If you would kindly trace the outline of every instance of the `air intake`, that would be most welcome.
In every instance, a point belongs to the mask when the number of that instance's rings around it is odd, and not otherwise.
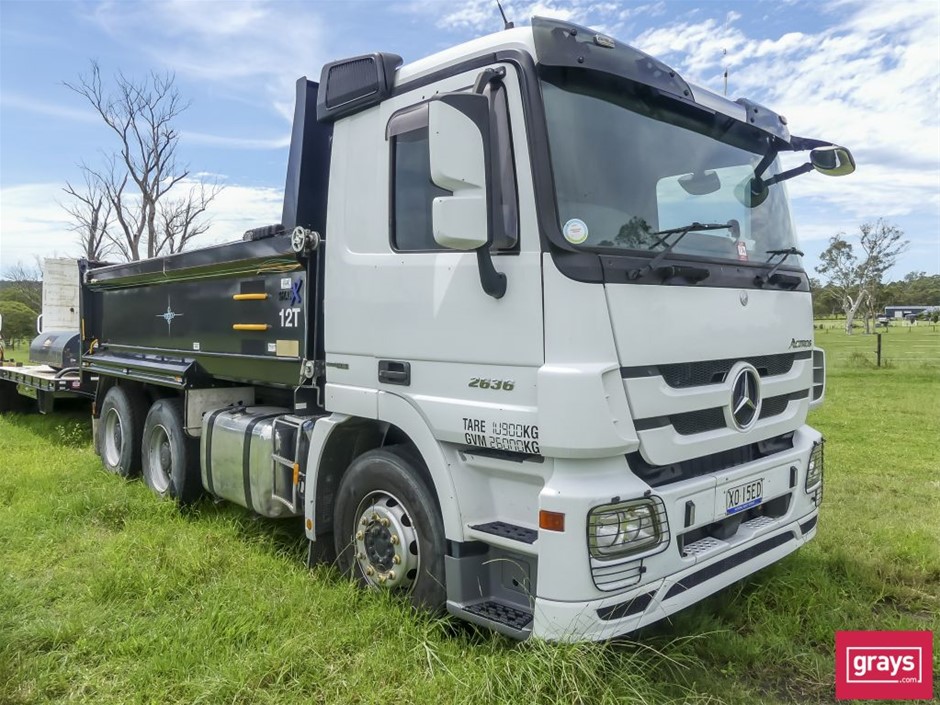
[[[395,70],[402,64],[402,58],[398,55],[386,53],[374,53],[330,63],[324,66],[322,71],[317,102],[317,119],[321,122],[330,122],[376,105],[389,96],[392,90]]]
[[[813,356],[813,381],[811,401],[810,406],[812,408],[821,404],[824,398],[826,382],[825,365],[825,351],[819,348],[814,348],[812,352]]]

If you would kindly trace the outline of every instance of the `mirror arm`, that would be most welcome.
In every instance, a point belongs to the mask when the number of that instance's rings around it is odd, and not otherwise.
[[[769,178],[762,181],[763,185],[768,186],[787,180],[799,175],[812,171],[814,168],[812,163],[808,162],[803,165],[777,174]]]
[[[809,138],[805,138],[796,136],[792,136],[790,140],[789,147],[789,151],[808,151],[817,148],[835,146],[833,143],[821,140]]]
[[[505,274],[497,271],[493,263],[492,256],[487,245],[476,249],[477,260],[480,276],[481,285],[485,293],[497,299],[503,298],[507,288],[507,279]]]
[[[478,94],[482,94],[488,84],[496,80],[500,80],[504,78],[507,70],[503,67],[490,67],[485,69],[479,74],[475,80],[473,88],[473,93]]]
[[[504,296],[507,288],[507,279],[505,274],[497,271],[492,260],[492,255],[489,248],[492,242],[494,219],[493,213],[494,201],[492,196],[495,185],[492,173],[488,173],[487,178],[487,206],[490,212],[488,216],[490,220],[490,236],[487,244],[476,250],[477,259],[481,285],[485,293],[494,298],[499,299]],[[482,94],[488,84],[505,77],[506,71],[504,67],[489,68],[483,69],[474,82],[473,93]],[[492,172],[489,158],[486,159],[488,170]]]

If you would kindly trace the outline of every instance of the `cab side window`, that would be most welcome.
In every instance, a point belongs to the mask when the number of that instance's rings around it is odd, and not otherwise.
[[[431,181],[429,155],[428,108],[426,103],[396,114],[389,123],[392,171],[391,178],[392,192],[391,235],[394,248],[401,251],[426,251],[443,249],[433,239],[431,210],[434,197],[449,195],[449,191],[438,187]]]
[[[432,228],[432,202],[435,197],[450,195],[450,192],[435,185],[431,180],[428,123],[428,103],[424,103],[396,112],[388,122],[387,132],[391,153],[391,172],[390,229],[392,247],[398,251],[438,251],[446,249],[435,243]],[[494,105],[492,132],[495,143],[496,163],[494,167],[493,181],[494,207],[497,212],[493,251],[518,250],[518,232],[515,176],[505,89],[501,83],[493,83],[484,92]]]

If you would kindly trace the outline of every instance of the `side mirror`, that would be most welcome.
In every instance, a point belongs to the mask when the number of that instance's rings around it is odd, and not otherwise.
[[[434,198],[432,205],[432,230],[435,241],[443,247],[467,251],[486,246],[489,240],[486,156],[489,148],[488,101],[484,96],[475,94],[444,94],[431,101],[428,107],[430,174],[434,184],[443,189],[451,191],[453,195]]]
[[[844,147],[832,145],[813,149],[810,154],[810,162],[816,171],[829,176],[841,176],[853,173],[857,167],[850,151]]]
[[[450,196],[437,197],[432,202],[432,231],[435,241],[443,247],[476,252],[482,289],[497,300],[505,294],[507,284],[505,274],[496,271],[489,250],[494,230],[492,204],[490,109],[489,101],[482,93],[482,87],[499,73],[489,69],[482,73],[477,82],[479,90],[469,93],[449,93],[436,95],[428,104],[429,153],[431,181],[439,187],[452,192]]]

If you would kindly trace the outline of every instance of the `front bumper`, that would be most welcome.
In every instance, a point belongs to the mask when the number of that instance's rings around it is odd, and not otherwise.
[[[635,589],[602,599],[572,602],[535,598],[532,636],[549,640],[566,641],[603,640],[626,634],[662,619],[780,560],[814,537],[818,518],[818,509],[783,526],[777,526],[732,552],[725,552],[661,579],[641,585]]]

